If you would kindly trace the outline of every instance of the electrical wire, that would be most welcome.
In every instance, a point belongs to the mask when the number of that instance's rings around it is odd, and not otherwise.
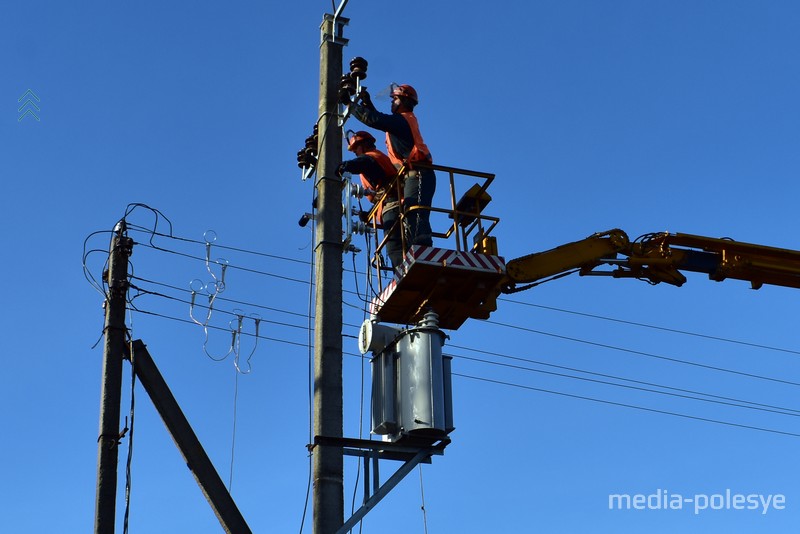
[[[130,365],[130,401],[129,414],[130,428],[126,423],[126,427],[123,433],[128,430],[128,446],[125,471],[125,508],[123,516],[123,534],[128,534],[131,497],[132,481],[132,462],[134,447],[135,407],[136,365],[137,364],[132,342],[133,336],[133,316],[131,308],[131,300],[128,295],[126,298],[127,304],[126,314],[128,318],[129,326],[126,331],[128,346],[128,353]],[[131,275],[127,273],[128,279]],[[128,266],[132,267],[129,261]]]
[[[253,336],[255,343],[246,361],[248,365],[248,371],[243,371],[239,365],[241,354],[241,337],[243,333],[243,323],[246,315],[241,310],[235,309],[233,311],[217,310],[221,313],[232,315],[236,321],[236,328],[232,324],[234,319],[228,322],[231,335],[231,343],[227,352],[219,357],[212,355],[208,350],[207,346],[209,342],[209,323],[211,318],[213,297],[209,299],[209,306],[196,305],[200,307],[204,307],[208,310],[205,321],[201,323],[194,316],[192,312],[195,306],[194,295],[190,303],[177,298],[144,289],[133,284],[129,284],[130,288],[138,291],[137,297],[144,295],[151,295],[165,298],[174,301],[181,302],[190,306],[189,314],[192,322],[202,327],[204,333],[203,352],[212,360],[218,362],[224,361],[230,354],[234,354],[234,366],[237,372],[244,374],[250,373],[251,369],[250,362],[257,348],[259,336],[259,330],[261,322],[265,322],[287,327],[297,328],[305,330],[305,327],[282,322],[265,320],[256,314],[250,314],[247,318],[253,320],[255,332]]]
[[[649,324],[609,317],[600,315],[548,306],[504,298],[500,298],[497,300],[525,306],[590,318],[613,322],[628,325],[684,335],[756,348],[787,353],[800,355],[800,350],[796,350],[772,346],[705,334]]]
[[[238,266],[233,264],[229,264],[228,268],[260,275],[303,284],[308,283],[304,280],[290,277],[250,268]],[[139,245],[175,255],[181,257],[206,262],[206,258],[203,258],[189,254],[159,247],[149,244],[136,242],[136,244]],[[219,262],[211,262],[215,264]]]
[[[421,509],[422,513],[424,530],[425,534],[429,533],[428,532],[427,521],[427,511],[425,503],[424,490],[423,480],[422,473],[422,466],[421,463],[418,467],[419,473],[420,486],[421,498]]]
[[[731,399],[735,402],[739,403],[743,402],[758,405],[762,405],[759,403],[753,403],[750,401],[742,401],[739,399]],[[530,329],[510,325],[506,325],[502,323],[495,323],[498,324],[514,328],[520,328],[524,330],[533,331]],[[291,325],[287,323],[276,323],[284,326],[288,326],[296,328],[304,328],[297,325]],[[655,386],[658,387],[667,388],[675,390],[679,390],[682,388],[674,388],[671,386],[664,386],[656,384]],[[741,372],[728,370],[723,368],[711,367],[715,370],[722,370],[732,372],[739,374]],[[619,377],[613,377],[616,379],[634,382],[642,382],[640,381],[632,381],[632,380]],[[627,351],[630,349],[625,349],[618,347],[609,347],[614,349]],[[355,305],[347,303],[347,304],[354,308],[361,310],[361,308]],[[710,396],[712,395],[700,392],[691,392],[702,395]],[[532,332],[548,335],[554,335],[544,332],[534,331]],[[709,367],[702,364],[696,364],[696,362],[688,362],[691,364],[695,364],[704,367]],[[776,407],[781,410],[788,411],[791,409],[786,408]],[[584,340],[578,340],[575,338],[567,338],[567,339],[584,342]],[[753,376],[760,377],[757,375],[752,375],[746,372],[744,376]],[[357,270],[354,265],[354,272],[357,272]],[[762,406],[768,407],[771,405],[763,405]],[[582,370],[577,370],[580,372],[586,372]],[[225,313],[234,314],[231,312],[227,312]],[[357,294],[361,293],[357,290]],[[669,360],[673,361],[676,359],[671,359]],[[719,398],[722,396],[714,396]],[[731,398],[723,398],[724,399],[729,399]]]
[[[625,407],[713,423],[798,437],[800,435],[788,432],[712,419],[623,403],[608,400],[582,396],[578,395],[495,380],[483,377],[472,376],[458,373],[452,373],[455,376],[513,387],[565,396],[569,397]],[[779,382],[792,385],[800,385],[799,383],[712,366],[633,350],[584,340],[580,339],[492,321],[486,321],[488,323],[568,340],[635,354],[718,371],[727,372],[748,377]],[[309,340],[307,345],[278,339],[262,337],[256,333],[254,337],[258,339],[262,339],[302,346],[309,348],[309,388],[310,444],[313,432],[313,410],[311,406],[313,401],[312,378],[312,370],[311,349],[312,345],[311,328],[312,322],[311,303],[313,291],[313,276],[314,256],[312,250],[312,262],[307,262],[269,255],[263,256],[303,263],[311,264],[311,279],[308,281],[285,277],[253,269],[233,266],[235,268],[245,271],[296,282],[309,284],[309,303],[308,324]],[[791,350],[705,335],[627,321],[560,309],[514,301],[507,299],[499,299],[519,304],[568,313],[627,324],[634,326],[651,328],[679,334],[695,336],[717,341],[727,342],[790,353],[800,354],[800,351]],[[456,355],[457,357],[489,364],[520,369],[587,381],[669,395],[676,397],[713,402],[708,399],[700,399],[677,394],[597,380],[546,371],[464,356]],[[181,239],[168,235],[155,232],[158,226],[160,212],[149,207],[156,215],[154,230],[150,234],[150,244],[140,243],[144,246],[198,260],[202,259],[191,255],[165,249],[153,245],[153,236],[161,236],[173,239]],[[97,232],[90,235],[84,243],[84,272],[88,280],[97,290],[106,295],[104,288],[88,271],[86,258],[91,254],[97,252],[107,252],[97,249],[86,251],[86,245],[90,237],[102,232]],[[602,376],[613,377],[614,379],[636,383],[646,384],[675,391],[684,391],[688,392],[692,390],[683,390],[669,386],[648,383],[631,379],[574,369],[573,370],[578,372]],[[364,356],[351,354],[360,357],[362,361],[361,414],[359,421],[359,435],[361,435],[363,422]],[[770,407],[768,405],[735,399],[699,392],[691,392],[701,395],[750,404],[757,406]],[[305,519],[312,477],[311,466],[311,454],[309,460],[309,483],[300,531],[302,532]],[[192,322],[152,312],[136,309],[142,313],[193,324]],[[423,501],[422,508],[427,533],[427,526],[424,503],[424,491],[422,487],[422,474],[420,469],[420,481]],[[356,277],[355,282],[356,289],[355,293],[363,303],[368,303],[367,299],[361,295]],[[176,298],[148,291],[141,290],[145,293],[163,297],[181,302],[188,303]],[[717,403],[752,409],[760,409],[748,406],[723,402]],[[234,445],[232,445],[231,474],[229,489],[232,484],[233,472],[233,451]],[[305,327],[283,323],[273,322],[280,325],[303,329]],[[359,273],[355,265],[355,255],[353,255],[353,273],[357,277]],[[297,315],[302,315],[295,312],[273,309],[271,310]],[[235,421],[236,401],[234,398],[234,444],[235,442]],[[348,306],[361,310],[363,308],[350,303],[342,302]],[[775,408],[786,411],[799,412],[797,410],[772,406]],[[146,206],[137,203],[130,211],[126,212],[126,216],[137,207]],[[368,285],[374,292],[374,288],[370,284],[369,275],[370,269],[367,269]],[[539,365],[553,365],[540,362],[525,360]],[[261,254],[241,249],[232,249],[242,252]],[[219,312],[237,315],[232,312],[221,311]],[[782,412],[775,412],[785,415],[795,415]],[[219,327],[210,327],[219,330],[226,330]],[[767,412],[776,410],[761,409]],[[201,243],[193,240],[187,240],[196,243]],[[347,335],[342,334],[346,337],[356,337]],[[177,288],[163,284],[167,287]],[[347,293],[354,293],[349,291],[343,291]],[[510,356],[500,355],[504,357]]]
[[[88,243],[91,238],[97,235],[109,233],[113,235],[113,230],[104,230],[91,233],[85,238],[83,245],[82,266],[85,278],[90,284],[94,288],[105,298],[107,297],[103,284],[96,279],[92,274],[87,264],[87,260],[90,255],[94,253],[103,253],[105,256],[104,268],[107,264],[109,251],[101,249],[93,249],[87,250]]]
[[[169,300],[196,307],[211,310],[210,306],[199,304],[194,304],[190,301],[184,300],[161,293],[148,290],[133,284],[131,284],[131,288],[136,290],[143,294],[164,298]],[[278,321],[276,321],[259,318],[259,322],[267,323],[285,327],[306,330],[306,326],[299,325]],[[234,311],[230,311],[218,308],[214,308],[214,310],[221,314],[229,315],[235,317],[239,317],[242,315]],[[272,309],[276,311],[281,311],[284,313],[292,313],[281,310]]]
[[[130,404],[129,413],[130,425],[128,429],[128,447],[125,471],[126,475],[125,490],[125,508],[123,518],[123,534],[128,534],[131,495],[132,481],[132,463],[134,443],[135,393],[136,378],[135,369],[135,361],[132,343],[129,343],[129,350],[131,369]]]
[[[217,296],[215,300],[237,304],[244,306],[283,313],[300,317],[306,318],[306,314],[263,305],[224,297]],[[191,294],[191,290],[136,276],[132,276],[131,280],[137,280],[148,283]],[[164,297],[181,302],[185,304],[191,304],[190,302],[153,291],[145,290],[151,294]],[[354,291],[347,290],[342,290],[343,293],[351,295],[358,295],[363,304],[369,302],[363,298]],[[344,305],[361,311],[363,306],[343,301]],[[205,307],[199,304],[194,305],[198,307]],[[313,287],[313,283],[309,284]]]
[[[363,305],[365,302],[364,303],[363,301],[361,305],[351,303],[351,302],[346,301],[343,299],[342,303],[343,305],[357,310],[360,311],[363,309]]]
[[[604,373],[600,373],[572,367],[559,365],[546,362],[499,353],[495,352],[449,344],[448,347],[461,349],[511,360],[524,362],[543,366],[586,374],[636,384],[655,387],[685,393],[700,395],[713,398],[767,408],[800,414],[800,410],[729,397],[688,389],[671,386],[633,379]],[[493,364],[502,365],[497,362],[466,357],[460,355],[450,354],[451,356],[475,360]]]
[[[628,353],[640,356],[658,359],[674,363],[723,372],[755,379],[770,381],[795,386],[800,386],[800,383],[783,379],[716,366],[701,363],[632,349],[580,339],[575,337],[561,335],[520,326],[490,320],[486,320],[485,323],[497,325],[528,332],[557,338],[575,342]],[[344,305],[354,308],[359,309],[359,307],[351,303],[344,301]],[[541,364],[548,365],[541,362],[532,362]],[[472,350],[465,347],[460,347],[465,349]]]
[[[258,347],[259,331],[260,323],[264,320],[256,314],[252,314],[247,318],[253,319],[255,325],[254,344],[246,360],[248,368],[247,371],[242,371],[239,363],[241,355],[241,341],[242,325],[245,317],[243,314],[238,316],[238,325],[235,333],[236,337],[233,363],[236,370],[239,374],[249,374],[252,370],[251,360],[253,357]]]
[[[609,404],[635,408],[657,413],[663,413],[669,415],[674,415],[682,417],[733,426],[783,434],[800,436],[800,434],[794,434],[786,432],[717,420],[690,415],[648,408],[602,399],[598,399],[562,392],[542,389],[518,384],[508,383],[492,379],[461,374],[459,373],[453,373],[454,376],[462,376],[467,378],[528,389],[536,391],[541,391],[569,397],[577,398]],[[264,339],[299,346],[307,347],[309,345],[280,339],[262,337]],[[166,316],[151,312],[145,312],[138,310],[142,313],[148,313],[152,315],[190,324],[194,324],[189,321],[177,318]],[[361,358],[362,360],[366,357],[363,355],[345,352],[345,355]],[[788,411],[795,411],[787,408],[779,408]],[[741,402],[751,403],[751,401],[743,401]]]
[[[736,370],[668,357],[600,343],[588,341],[573,337],[565,336],[519,326],[488,320],[486,322],[548,336],[555,337],[572,341],[635,354],[643,356],[661,359],[681,364],[689,365],[746,376],[753,378],[788,384],[798,386],[800,383]],[[800,354],[800,351],[720,337],[645,324],[567,310],[544,306],[536,305],[509,299],[498,299],[500,300],[528,306],[540,307],[546,309],[628,324],[635,326],[650,328],[686,335],[758,348],[789,353]],[[356,308],[354,304],[346,303],[350,307]]]
[[[788,413],[798,411],[780,408],[776,409],[766,408],[744,404],[741,402],[747,403],[747,401],[735,402],[730,402],[681,394],[625,384],[616,383],[602,380],[531,368],[518,365],[509,364],[465,356],[451,355],[458,358],[514,369],[583,381],[622,388],[686,399],[766,412],[795,417],[800,417],[800,413]],[[706,395],[701,392],[700,395]]]
[[[314,377],[313,368],[313,362],[312,321],[313,315],[311,311],[313,304],[315,261],[315,253],[316,249],[312,247],[311,252],[309,288],[308,327],[308,345],[307,343],[309,358],[309,444],[313,443],[313,429],[314,425],[313,410],[313,381]],[[300,534],[302,534],[309,503],[311,487],[313,475],[313,452],[309,451],[309,473],[308,482],[300,529]],[[314,204],[314,191],[316,191],[319,185],[319,180],[315,180],[312,192],[312,212],[316,211]],[[330,112],[323,112],[316,121],[317,126],[324,116],[334,114]],[[316,238],[315,225],[312,225],[312,243],[316,243]],[[319,144],[323,144],[328,130],[327,128],[323,131],[321,140]],[[316,176],[317,172],[317,168],[315,167],[312,175]],[[327,125],[330,126],[331,122],[330,120]]]
[[[451,375],[473,380],[545,393],[577,399],[639,410],[647,412],[656,413],[716,424],[795,437],[800,437],[800,434],[784,431],[736,423],[686,414],[657,409],[591,397],[540,388],[486,378],[473,376],[455,372]]]
[[[668,361],[675,363],[697,367],[756,379],[796,386],[800,386],[800,383],[767,376],[710,365],[692,361],[645,352],[577,338],[538,330],[520,326],[507,324],[485,319],[485,324],[492,324],[518,330],[570,341],[632,354],[645,357]]]
[[[800,437],[800,434],[779,430],[732,422],[658,409],[633,404],[586,396],[560,391],[541,388],[483,377],[470,375],[456,372],[451,372],[453,376],[504,386],[545,393],[604,404],[640,410],[646,412],[655,413],[710,423],[758,431],[795,437]],[[344,351],[343,355],[360,358],[365,358],[367,356]]]
[[[103,283],[98,282],[89,269],[86,262],[88,255],[94,252],[103,252],[107,255],[103,269],[104,273],[108,264],[108,251],[102,251],[97,249],[92,250],[87,253],[85,249],[86,241],[84,243],[83,272],[86,279],[95,290],[103,296],[104,306],[107,305],[108,299],[108,295],[105,288],[105,282],[103,279]],[[98,346],[102,340],[105,332],[105,317],[101,317],[101,332],[97,340],[91,347],[92,350]],[[94,236],[99,232],[95,232]],[[101,281],[103,278],[101,275]]]
[[[307,313],[296,312],[249,302],[218,296],[216,300],[253,308],[272,311],[304,318],[304,320],[307,316]],[[131,279],[140,281],[186,293],[191,293],[192,290],[164,283],[151,280],[136,276],[132,276]]]
[[[365,361],[362,357],[360,368],[360,402],[359,425],[358,434],[359,440],[363,438],[364,395],[365,381]],[[361,474],[361,462],[356,459],[357,469],[356,478],[354,484],[353,494],[351,504],[351,515],[354,515],[356,498]],[[356,254],[352,253],[354,280],[356,292],[359,292],[358,286],[357,273],[355,261]],[[366,319],[367,313],[366,301],[363,308],[363,319]],[[359,529],[363,522],[359,520]],[[343,337],[355,337],[349,336],[342,334]]]
[[[253,334],[246,332],[242,332],[241,335],[252,337],[261,340],[269,341],[307,348],[307,344],[293,341]],[[161,318],[168,319],[173,321],[195,326],[195,323],[189,320],[171,316],[138,308],[135,310],[139,313]],[[224,331],[230,333],[230,330],[220,327],[209,325],[208,328],[215,330]]]
[[[624,384],[620,384],[594,379],[545,371],[484,360],[464,356],[464,358],[485,363],[510,367],[535,372],[600,383],[613,386],[622,387],[695,400],[699,401],[716,403],[726,405],[768,412],[778,413],[782,415],[789,415],[796,416],[796,413],[786,413],[789,412],[798,412],[796,410],[757,403],[710,394],[666,386],[662,386],[657,384],[649,384],[654,386],[677,391],[690,392],[712,398],[700,398],[689,395],[685,395]],[[620,380],[645,384],[644,382],[618,377],[613,377]],[[357,271],[354,264],[353,271]],[[581,373],[586,371],[577,370]],[[513,327],[513,325],[503,325]],[[535,331],[537,334],[542,332]],[[753,376],[748,373],[747,376]]]
[[[307,265],[311,263],[309,261],[261,252],[227,245],[215,244],[214,246],[218,248],[262,257]],[[189,238],[182,237],[154,232],[149,232],[153,235],[178,241],[201,245],[205,245],[205,242]],[[132,231],[147,232],[147,230],[137,226],[131,225],[129,227]]]
[[[307,340],[308,370],[308,405],[309,427],[308,444],[313,443],[313,432],[314,422],[313,401],[314,359],[313,318],[315,314],[312,311],[314,300],[315,248],[310,247],[309,276],[308,287],[309,287],[307,311]],[[310,499],[313,476],[313,450],[309,447],[308,458],[308,476],[306,492],[299,532],[302,534],[308,509]],[[311,224],[311,242],[316,244],[316,236],[315,225]],[[312,189],[312,214],[315,215],[314,210],[314,189]],[[320,117],[317,122],[322,119]]]
[[[233,408],[232,421],[231,455],[230,462],[230,468],[228,488],[228,493],[232,495],[232,487],[234,472],[234,464],[235,448],[237,424],[238,394],[238,381],[240,372],[235,368],[234,377]]]
[[[122,221],[126,222],[126,227],[129,226],[126,219],[138,208],[143,208],[150,211],[155,217],[155,218],[152,230],[149,230],[150,236],[149,244],[153,246],[153,238],[157,235],[160,216],[169,224],[169,234],[171,237],[173,227],[171,221],[158,210],[142,203],[132,203],[127,205]]]

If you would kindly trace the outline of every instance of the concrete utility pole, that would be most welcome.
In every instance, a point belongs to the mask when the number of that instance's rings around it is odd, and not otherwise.
[[[95,534],[113,534],[115,527],[118,449],[118,442],[120,438],[120,414],[123,360],[126,352],[126,331],[125,320],[128,285],[127,275],[129,259],[134,241],[126,235],[125,221],[120,221],[115,228],[110,247],[109,265],[107,278],[109,289],[105,305],[104,348],[101,395],[100,425],[98,443],[98,457],[95,526]]]
[[[317,192],[316,242],[315,246],[316,280],[314,379],[314,435],[341,438],[343,433],[342,343],[342,183],[335,171],[341,162],[342,134],[338,121],[338,85],[342,75],[343,46],[347,43],[342,37],[342,30],[348,19],[326,14],[321,26],[319,111],[319,139],[316,188]],[[313,456],[313,533],[318,534],[332,534],[344,523],[343,451],[341,447],[324,446],[316,449]]]

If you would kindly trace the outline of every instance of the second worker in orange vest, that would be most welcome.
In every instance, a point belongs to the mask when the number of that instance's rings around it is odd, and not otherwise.
[[[383,199],[383,203],[379,205],[375,215],[377,222],[381,223],[384,229],[384,236],[388,236],[386,247],[387,253],[393,267],[399,267],[403,259],[400,224],[395,224],[398,218],[399,204],[397,192],[388,188],[396,174],[397,170],[388,156],[376,148],[375,144],[376,140],[369,132],[360,131],[353,134],[348,143],[348,149],[358,157],[342,162],[337,172],[340,176],[344,172],[359,174],[362,185],[374,193],[366,195],[369,201],[377,203]]]

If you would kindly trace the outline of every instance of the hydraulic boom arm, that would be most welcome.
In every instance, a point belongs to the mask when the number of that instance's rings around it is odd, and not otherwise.
[[[506,279],[501,290],[507,294],[530,288],[545,279],[561,276],[577,271],[582,275],[602,275],[620,278],[638,278],[654,284],[662,282],[680,286],[687,280],[681,271],[706,273],[711,280],[720,281],[730,278],[748,281],[755,290],[766,284],[800,288],[800,251],[777,248],[734,241],[726,238],[714,238],[685,234],[658,233],[646,234],[631,243],[623,230],[616,229],[546,251],[511,260],[506,265]],[[614,266],[612,270],[597,270],[604,265]]]

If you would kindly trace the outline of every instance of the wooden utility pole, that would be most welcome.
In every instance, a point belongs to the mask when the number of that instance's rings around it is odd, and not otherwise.
[[[95,527],[95,534],[113,534],[115,525],[118,449],[118,444],[120,437],[120,414],[123,360],[126,352],[126,329],[125,320],[127,295],[129,282],[127,278],[128,260],[132,250],[133,240],[127,236],[125,223],[123,219],[116,225],[111,242],[108,271],[107,275],[108,291],[105,308],[104,343],[98,452]]]
[[[319,112],[319,139],[316,188],[317,202],[315,257],[316,262],[314,376],[314,420],[313,431],[316,436],[343,437],[342,338],[342,182],[335,172],[341,162],[342,134],[338,121],[338,86],[342,73],[343,46],[347,43],[342,37],[342,30],[348,19],[326,14],[321,26]],[[313,533],[318,534],[332,534],[344,523],[343,451],[341,447],[318,447],[313,453]]]

